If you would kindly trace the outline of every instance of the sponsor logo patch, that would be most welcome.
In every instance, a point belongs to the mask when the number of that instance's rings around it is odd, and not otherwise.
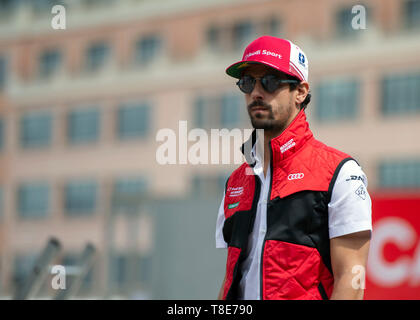
[[[279,53],[274,52],[264,49],[262,52],[263,55],[266,55],[275,57],[279,59],[282,59],[282,55]]]
[[[351,175],[348,179],[345,180],[348,181],[354,180],[358,181],[356,180],[364,181],[364,178],[363,180],[362,176]]]
[[[358,189],[355,191],[356,195],[357,195],[364,200],[366,199],[366,190],[364,186],[365,185],[360,185]]]
[[[234,208],[238,206],[240,202],[238,200],[238,202],[231,204],[228,205],[228,209],[230,209]]]
[[[256,51],[248,53],[245,55],[244,60],[246,60],[252,56],[254,55],[258,55],[261,54],[261,50],[256,50]]]
[[[291,148],[297,144],[294,142],[293,138],[291,139],[283,145],[280,148],[281,153],[283,153],[290,149]]]
[[[288,180],[295,180],[304,178],[304,173],[295,173],[293,174],[289,174],[288,176]]]
[[[299,60],[299,63],[303,66],[305,67],[305,57],[300,51],[299,55],[299,59],[298,57]]]
[[[236,197],[242,195],[244,190],[244,187],[229,187],[227,191],[228,191],[229,197]]]

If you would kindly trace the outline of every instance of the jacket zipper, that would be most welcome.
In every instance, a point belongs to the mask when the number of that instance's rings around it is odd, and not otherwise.
[[[267,205],[266,212],[266,231],[263,242],[262,246],[260,262],[260,300],[263,300],[263,261],[265,244],[267,239],[268,223],[268,205],[270,201],[271,189],[272,189],[273,169],[273,154],[271,144],[271,138],[269,142],[270,154],[270,183],[267,198],[267,202],[266,207]]]

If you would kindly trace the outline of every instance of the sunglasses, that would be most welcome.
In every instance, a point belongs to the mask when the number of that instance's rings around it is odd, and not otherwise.
[[[291,83],[298,83],[298,80],[289,80],[281,79],[277,76],[268,74],[260,78],[255,78],[249,75],[244,76],[236,83],[239,88],[242,92],[246,94],[250,94],[254,89],[256,82],[256,80],[260,80],[263,88],[269,93],[274,93],[282,84]]]

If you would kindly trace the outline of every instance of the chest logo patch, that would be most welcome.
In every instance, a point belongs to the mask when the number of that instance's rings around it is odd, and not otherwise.
[[[234,208],[238,206],[240,202],[238,200],[238,202],[231,204],[228,205],[228,209],[230,209]]]
[[[229,187],[228,190],[229,197],[237,197],[243,194],[244,188],[245,187]]]
[[[289,174],[288,176],[288,180],[295,180],[304,178],[304,173],[295,173],[293,174]]]

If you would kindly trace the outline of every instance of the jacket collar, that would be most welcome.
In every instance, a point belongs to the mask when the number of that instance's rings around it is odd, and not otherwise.
[[[304,109],[302,109],[296,116],[295,118],[283,132],[278,136],[272,139],[271,140],[271,144],[273,159],[276,162],[289,158],[298,152],[301,148],[313,135],[309,127]],[[257,160],[255,156],[255,153],[257,137],[256,130],[254,129],[249,139],[242,145],[241,150],[250,166],[253,167]]]

